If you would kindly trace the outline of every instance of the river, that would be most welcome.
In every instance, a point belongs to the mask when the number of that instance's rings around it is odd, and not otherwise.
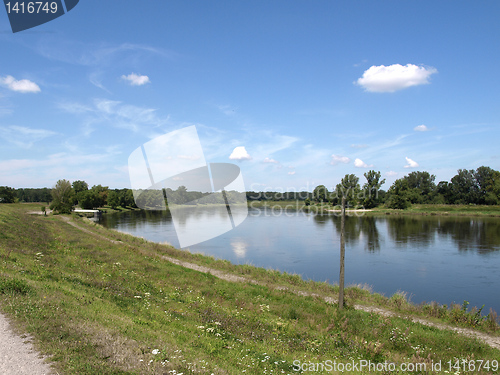
[[[470,302],[470,306],[486,305],[482,313],[487,314],[490,307],[500,313],[500,219],[483,217],[419,216],[402,215],[360,216],[346,217],[346,251],[345,278],[347,284],[369,284],[375,292],[389,296],[399,290],[407,292],[414,303],[435,301],[442,304]],[[248,217],[236,228],[212,239],[189,247],[190,251],[228,260],[236,264],[250,264],[261,267],[300,274],[303,278],[334,283],[339,279],[340,217],[336,214],[319,214],[258,208],[250,208]],[[103,215],[100,223],[105,226],[156,242],[179,245],[170,213],[158,211],[134,211],[124,213]],[[208,220],[212,226],[223,220],[225,208],[216,214],[198,209],[186,209],[184,224],[193,228],[202,228]]]

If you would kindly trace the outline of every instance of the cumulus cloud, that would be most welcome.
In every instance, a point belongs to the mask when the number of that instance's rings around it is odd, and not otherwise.
[[[408,168],[414,168],[419,167],[419,164],[415,161],[407,157],[405,157],[406,160],[408,164],[403,167]]]
[[[346,164],[350,162],[350,158],[349,158],[345,156],[337,155],[333,154],[331,157],[330,165],[336,165],[340,163],[342,163]]]
[[[35,83],[26,79],[17,80],[12,76],[8,75],[8,76],[0,78],[0,83],[4,86],[13,91],[24,93],[36,93],[41,91],[40,87]]]
[[[422,125],[424,124],[417,126],[412,130],[416,131],[423,132],[429,131],[429,130],[426,125]]]
[[[354,162],[354,166],[358,168],[366,168],[371,167],[374,165],[369,165],[362,161],[361,159],[357,158],[356,158]]]
[[[279,162],[271,158],[266,157],[263,161],[265,163],[273,163],[278,164]]]
[[[123,75],[122,74],[121,78],[127,81],[133,86],[140,86],[151,82],[148,76],[144,75],[138,75],[134,73],[132,73],[127,76]]]
[[[249,160],[252,158],[251,157],[246,150],[244,146],[239,146],[235,148],[229,157],[229,159],[234,160]]]
[[[437,73],[437,69],[430,67],[426,67],[409,64],[403,66],[399,64],[395,64],[388,66],[381,65],[379,66],[372,66],[364,72],[362,77],[355,82],[369,92],[393,92],[417,85],[428,84],[430,75]]]

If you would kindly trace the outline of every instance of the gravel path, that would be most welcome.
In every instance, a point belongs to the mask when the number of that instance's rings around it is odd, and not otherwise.
[[[34,349],[28,337],[23,338],[13,333],[9,323],[5,316],[0,313],[0,375],[45,375],[54,374],[49,366]]]

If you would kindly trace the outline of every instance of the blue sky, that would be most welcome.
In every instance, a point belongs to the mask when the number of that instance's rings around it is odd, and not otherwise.
[[[363,174],[371,168],[380,171],[387,181],[383,188],[412,171],[424,170],[436,175],[436,181],[449,180],[459,168],[475,169],[483,164],[500,170],[500,92],[500,22],[500,3],[493,1],[462,2],[436,1],[158,1],[82,0],[71,12],[51,22],[16,34],[11,33],[6,11],[0,9],[0,184],[15,187],[50,187],[63,178],[73,181],[78,179],[115,188],[130,187],[127,162],[133,150],[157,136],[195,124],[208,162],[231,162],[240,166],[247,190],[311,190],[318,185],[335,186],[346,173],[355,173],[363,184]]]

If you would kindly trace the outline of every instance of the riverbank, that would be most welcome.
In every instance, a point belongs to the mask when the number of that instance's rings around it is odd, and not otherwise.
[[[381,206],[366,210],[361,208],[357,210],[355,209],[348,209],[347,211],[354,212],[356,211],[370,213],[370,215],[427,215],[458,216],[473,216],[500,217],[500,206],[496,205],[462,205],[420,204],[413,204],[410,208],[403,210],[391,209]],[[334,206],[325,203],[306,206],[303,201],[248,201],[249,206],[256,208],[262,207],[298,210],[307,210],[310,212],[317,212],[322,213],[329,212],[340,212],[339,206]]]
[[[500,352],[478,340],[410,321],[409,317],[424,317],[437,323],[474,328],[498,338],[498,325],[456,306],[451,310],[438,305],[412,306],[402,293],[386,298],[359,287],[349,287],[346,292],[348,307],[341,312],[334,303],[339,288],[324,283],[306,282],[298,276],[247,266],[236,266],[227,262],[149,242],[97,226],[84,219],[60,215],[53,216],[27,215],[26,211],[34,211],[36,207],[0,204],[0,261],[2,265],[0,276],[0,305],[2,310],[12,316],[25,331],[31,333],[44,353],[51,354],[58,372],[72,374],[185,373],[229,374],[244,373],[296,373],[293,363],[332,359],[345,363],[355,360],[426,363],[459,359],[498,359]],[[211,269],[210,273],[188,268],[177,262],[186,262]],[[382,307],[401,317],[379,315],[375,310]],[[354,306],[364,306],[374,311],[355,310]],[[220,279],[220,273],[237,279]]]

